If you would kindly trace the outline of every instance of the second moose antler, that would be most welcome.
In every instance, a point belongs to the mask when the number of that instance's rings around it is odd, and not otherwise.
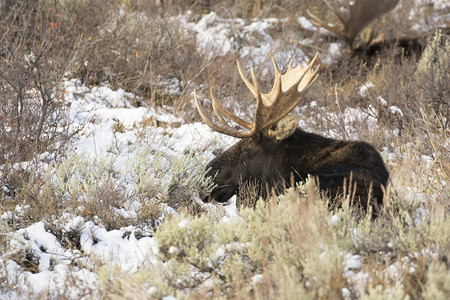
[[[332,26],[318,18],[309,11],[306,11],[310,17],[312,22],[315,26],[319,26],[325,28],[337,37],[345,41],[349,50],[352,51],[354,42],[357,35],[372,21],[393,9],[400,0],[353,0],[351,5],[349,0],[346,1],[346,6],[347,14],[345,16],[335,8],[327,1],[323,0],[326,5],[336,14],[342,24],[339,26]]]
[[[242,71],[239,61],[237,61],[238,70],[242,79],[252,94],[256,99],[256,111],[252,124],[238,117],[230,112],[215,99],[212,89],[210,91],[214,113],[220,124],[214,123],[204,112],[194,92],[194,97],[197,108],[204,122],[215,131],[239,138],[252,137],[256,135],[264,129],[274,124],[279,121],[289,113],[298,103],[317,77],[318,69],[318,65],[313,71],[312,69],[318,57],[318,52],[307,67],[302,67],[299,63],[295,68],[292,67],[293,59],[291,60],[288,70],[282,75],[275,60],[271,54],[275,72],[274,84],[272,90],[266,94],[260,92],[253,70],[251,68],[252,83],[246,78]],[[224,117],[226,117],[245,129],[246,131],[239,130],[232,127],[225,121]]]

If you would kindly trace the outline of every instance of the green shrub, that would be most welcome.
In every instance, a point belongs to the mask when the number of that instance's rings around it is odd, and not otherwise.
[[[211,178],[206,176],[207,172],[196,154],[190,152],[176,156],[169,156],[163,153],[153,151],[149,149],[144,149],[134,156],[126,171],[132,184],[132,195],[139,201],[143,203],[150,201],[155,201],[155,203],[165,203],[173,209],[187,208],[190,212],[195,213],[198,208],[196,201],[198,193],[205,194],[209,194],[214,187]]]
[[[108,158],[102,159],[81,155],[70,156],[58,163],[52,164],[48,169],[44,185],[41,187],[43,192],[38,197],[49,199],[48,203],[52,203],[51,199],[57,199],[59,206],[73,209],[83,216],[103,224],[106,228],[111,229],[142,222],[155,226],[159,224],[166,212],[163,204],[168,205],[174,209],[186,209],[196,214],[196,193],[210,193],[213,187],[211,179],[205,176],[206,172],[198,159],[191,153],[172,157],[162,153],[151,151],[147,149],[138,153],[127,160],[129,164],[120,168],[117,166],[118,162]]]

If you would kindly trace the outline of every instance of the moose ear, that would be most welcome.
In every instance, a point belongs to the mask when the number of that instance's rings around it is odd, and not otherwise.
[[[296,115],[291,114],[286,116],[277,122],[273,125],[263,130],[263,132],[262,132],[265,136],[275,140],[280,141],[287,138],[292,135],[295,131],[297,127],[297,125],[299,121],[299,117]]]

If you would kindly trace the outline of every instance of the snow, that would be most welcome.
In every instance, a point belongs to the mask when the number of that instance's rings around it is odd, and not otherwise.
[[[339,216],[338,215],[335,215],[331,216],[330,220],[330,224],[333,226],[336,226],[338,224],[339,220]]]
[[[361,97],[368,97],[370,94],[370,89],[375,87],[375,86],[372,82],[368,82],[366,83],[360,87],[359,93]]]
[[[130,159],[145,147],[149,147],[169,157],[173,157],[191,151],[201,153],[200,158],[205,164],[216,156],[212,153],[218,149],[223,149],[235,143],[237,139],[214,132],[202,122],[184,124],[184,119],[172,113],[170,108],[135,107],[131,104],[135,96],[122,90],[113,90],[107,86],[89,88],[83,85],[76,79],[69,79],[64,83],[65,93],[65,101],[71,105],[67,115],[70,132],[78,132],[78,137],[67,155],[75,154],[101,158],[114,157],[115,164],[119,169],[126,170]],[[15,232],[12,244],[17,251],[27,248],[37,261],[39,272],[35,274],[23,270],[12,261],[8,262],[7,269],[11,282],[18,281],[24,286],[29,286],[31,294],[40,294],[51,289],[55,293],[61,290],[68,278],[76,278],[78,285],[67,296],[72,299],[77,299],[84,286],[95,287],[98,275],[89,271],[97,261],[107,265],[113,263],[124,271],[132,273],[145,263],[156,263],[158,251],[156,240],[152,237],[144,237],[137,239],[133,227],[109,231],[91,221],[86,221],[81,217],[67,214],[59,217],[67,233],[75,229],[81,232],[81,250],[66,250],[52,233],[47,231],[43,222],[37,222],[28,227]],[[146,126],[144,121],[151,118],[170,124],[182,124],[178,127],[167,126],[167,128]],[[1,219],[6,220],[19,218],[25,208],[17,205],[15,212],[4,212]],[[138,208],[139,204],[130,203],[128,210],[122,209],[118,213],[129,215]],[[225,208],[228,212],[226,218],[237,215],[235,204]],[[71,266],[75,260],[81,268]],[[116,124],[121,124],[121,130],[114,129]],[[181,221],[180,226],[188,225]],[[168,251],[178,251],[172,248]]]
[[[206,55],[211,58],[217,55],[221,56],[231,53],[242,59],[246,58],[254,65],[264,64],[269,70],[272,66],[268,55],[270,51],[275,52],[274,50],[284,47],[269,33],[278,31],[284,20],[274,19],[276,18],[255,19],[250,21],[239,18],[229,19],[219,17],[215,12],[211,12],[205,15],[198,21],[190,21],[191,14],[187,13],[176,18],[189,35],[195,36],[198,46],[198,51]],[[308,60],[307,56],[297,47],[290,49],[284,49],[275,53],[277,61],[288,62],[293,55],[300,61]],[[308,27],[307,21],[300,19],[297,21]],[[295,40],[303,40],[300,35],[292,38]]]
[[[96,226],[91,221],[86,223],[81,233],[81,250],[88,255],[94,255],[105,263],[112,261],[119,265],[122,270],[131,272],[135,272],[142,263],[147,260],[157,261],[153,255],[157,252],[157,248],[156,243],[153,238],[145,237],[137,240],[133,232],[131,234],[128,238],[123,238],[124,230],[115,230],[107,231],[105,228]]]
[[[78,138],[68,154],[84,155],[95,157],[114,157],[118,168],[125,170],[130,159],[145,147],[172,157],[191,151],[195,152],[205,164],[215,157],[216,151],[221,151],[235,143],[237,139],[214,132],[206,125],[200,122],[188,124],[169,107],[135,107],[131,104],[137,100],[136,96],[121,89],[113,90],[107,85],[89,88],[76,79],[67,79],[64,84],[64,99],[70,106],[67,117],[71,133],[78,132]],[[133,226],[110,231],[79,216],[67,214],[59,217],[66,232],[76,229],[81,233],[81,250],[67,250],[58,240],[55,235],[48,230],[43,222],[37,222],[14,233],[12,245],[15,251],[30,251],[38,262],[39,272],[34,274],[24,270],[11,259],[6,262],[7,280],[12,284],[17,283],[24,288],[29,287],[31,294],[40,294],[50,291],[62,293],[71,300],[82,297],[84,289],[90,289],[94,295],[99,280],[96,273],[89,271],[96,262],[116,265],[122,270],[132,273],[145,263],[156,263],[158,251],[156,240],[151,237],[136,238]],[[211,57],[215,55],[225,55],[236,50],[238,41],[245,40],[245,44],[238,54],[240,58],[246,57],[254,64],[266,63],[269,51],[279,46],[269,33],[279,25],[280,20],[268,18],[249,22],[243,19],[224,19],[211,12],[196,22],[190,20],[189,14],[180,16],[179,21],[187,32],[195,36],[200,51]],[[367,280],[368,275],[358,271],[361,267],[360,255],[343,254],[344,277],[353,280]],[[376,118],[369,111],[359,108],[346,108],[342,117],[346,124],[362,120],[370,126],[375,126]],[[228,252],[241,250],[247,246],[236,242],[218,248],[212,259],[217,261]],[[228,222],[238,216],[235,196],[224,208],[222,222]],[[330,63],[340,52],[340,45],[332,42],[322,61]],[[304,54],[299,50],[295,53],[287,52],[277,53],[277,58],[286,61],[294,54],[301,61],[305,60]],[[14,212],[4,212],[1,218],[6,221],[19,217],[24,207],[17,206]],[[368,81],[362,85],[359,91],[360,97],[369,97],[374,84]],[[296,20],[305,29],[314,30],[314,26],[303,16]],[[145,122],[152,119],[169,124],[167,128],[148,126]],[[119,210],[123,214],[131,214],[138,209],[139,204],[131,203],[127,209]],[[257,274],[250,279],[253,285],[263,283],[263,274]],[[388,268],[391,277],[396,279],[399,266],[395,265]],[[356,128],[346,127],[350,138],[358,138]],[[391,113],[403,117],[401,109],[395,106],[389,106]],[[334,226],[338,225],[339,217],[333,214],[329,222]],[[342,297],[351,298],[350,289],[342,288]],[[73,280],[77,283],[70,286],[69,291],[64,291],[67,287],[66,280]],[[446,1],[435,1],[435,5],[447,7]],[[12,291],[0,297],[17,298]],[[178,253],[180,249],[171,246],[168,253]],[[177,224],[182,228],[188,226],[186,219]],[[302,120],[300,125],[307,129],[309,120]],[[380,96],[380,105],[387,106],[387,101]],[[313,101],[305,106],[318,107],[317,101]],[[329,131],[331,138],[338,133]],[[162,299],[176,299],[171,296]],[[180,126],[170,126],[176,123]]]
[[[392,115],[396,115],[400,117],[403,117],[404,115],[403,111],[398,107],[394,105],[390,105],[392,106],[389,106],[389,111],[390,111]],[[376,98],[380,101],[380,104],[385,107],[388,107],[388,102],[382,97],[380,96]],[[361,92],[362,89],[363,91],[363,86],[360,91],[360,95],[363,96],[364,93],[365,97],[367,95],[365,92]]]
[[[232,36],[233,32],[233,28],[237,25],[241,25],[245,22],[241,19],[236,19],[231,23],[227,23],[222,26],[215,26],[218,22],[223,22],[223,18],[218,17],[213,11],[207,15],[203,16],[198,23],[188,22],[183,15],[180,20],[184,22],[184,28],[193,31],[196,35],[196,39],[199,43],[200,49],[211,57],[215,55],[223,55],[232,50],[232,42],[236,38]]]
[[[11,282],[17,279],[29,284],[33,292],[38,294],[50,288],[65,288],[65,279],[75,276],[80,285],[90,286],[97,281],[97,275],[89,271],[89,267],[94,267],[95,262],[80,258],[80,253],[76,251],[65,250],[52,233],[47,232],[43,222],[38,222],[28,227],[18,230],[15,234],[14,239],[17,250],[27,249],[38,259],[39,273],[20,272],[18,266],[11,261],[7,264]],[[125,230],[134,230],[130,228],[108,231],[104,228],[94,225],[92,221],[83,223],[80,216],[66,222],[66,228],[70,229],[74,226],[82,226],[81,235],[81,251],[86,255],[107,264],[114,262],[124,271],[133,272],[145,262],[150,263],[156,262],[157,246],[156,242],[153,238],[147,237],[136,239],[133,232],[127,238],[123,237]],[[69,267],[74,261],[78,261],[78,265],[88,267],[80,269]],[[74,298],[77,298],[77,292],[74,288]]]
[[[301,16],[297,18],[297,21],[304,29],[311,30],[311,31],[316,29],[316,28],[310,21],[310,20],[303,16]]]
[[[358,270],[361,268],[360,255],[351,255],[350,253],[346,253],[344,257],[345,259],[343,263],[344,267],[344,277],[349,277],[345,275],[347,272],[351,272],[354,270]]]
[[[261,274],[257,274],[253,276],[252,277],[251,279],[252,285],[262,284],[263,282],[263,278],[265,277]]]
[[[349,289],[347,288],[342,288],[341,293],[342,291],[342,297],[345,299],[351,299],[351,293]]]
[[[398,116],[403,117],[404,114],[403,114],[402,110],[398,107],[394,105],[390,106],[390,112],[394,115],[400,115]]]
[[[330,64],[334,61],[341,55],[341,50],[342,52],[341,46],[337,43],[330,43],[328,47],[328,48],[327,52],[322,54],[321,57],[322,61],[326,63],[326,64]]]

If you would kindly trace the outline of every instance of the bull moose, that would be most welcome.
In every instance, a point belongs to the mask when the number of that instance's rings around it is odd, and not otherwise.
[[[239,184],[254,181],[277,192],[282,192],[284,187],[293,180],[296,182],[303,181],[310,175],[318,179],[319,188],[332,197],[342,194],[344,183],[351,178],[352,182],[356,187],[355,196],[355,204],[364,211],[372,204],[377,209],[383,202],[383,188],[387,183],[389,174],[380,155],[371,144],[361,141],[336,140],[305,131],[297,127],[299,116],[290,113],[298,103],[318,76],[319,67],[316,63],[318,53],[306,67],[302,67],[299,63],[293,68],[293,58],[286,72],[282,75],[275,60],[271,55],[275,71],[275,77],[272,90],[266,94],[260,92],[253,70],[251,69],[252,83],[246,78],[238,60],[237,65],[240,76],[256,100],[256,113],[251,123],[233,114],[217,101],[211,89],[212,106],[216,122],[205,113],[194,90],[194,99],[199,113],[204,122],[215,131],[242,139],[230,148],[210,162],[207,166],[216,186],[208,196],[203,197],[203,201],[215,200],[223,203],[239,192]],[[234,122],[233,126],[228,125],[230,121]],[[263,197],[266,189],[262,188]]]

